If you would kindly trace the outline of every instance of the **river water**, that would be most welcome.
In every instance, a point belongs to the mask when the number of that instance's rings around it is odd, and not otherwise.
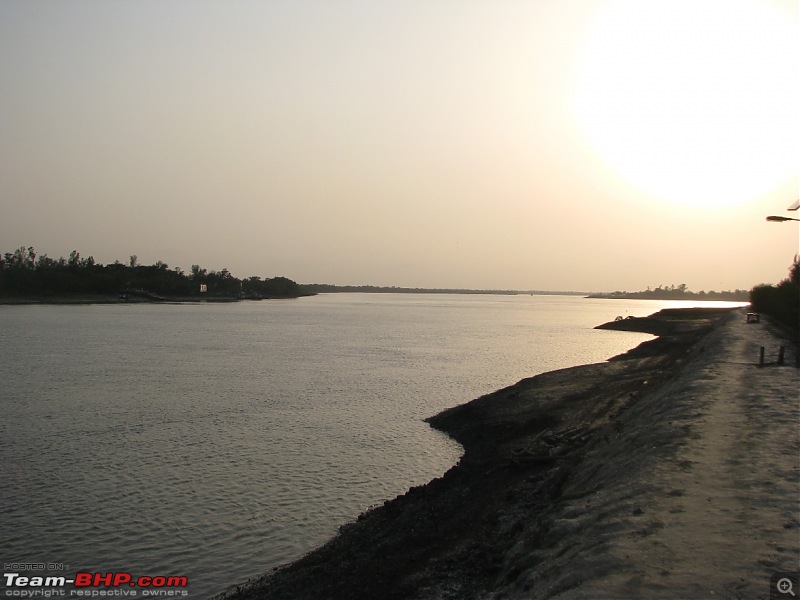
[[[642,316],[678,302],[594,300],[571,296],[332,294],[295,300],[179,305],[0,306],[0,560],[4,563],[43,563],[46,569],[26,575],[124,571],[136,576],[187,576],[191,598],[204,598],[297,557],[320,544],[364,510],[443,474],[460,457],[460,446],[422,422],[425,417],[540,372],[602,360],[633,347],[651,336],[627,332],[599,331],[591,327],[621,315]]]

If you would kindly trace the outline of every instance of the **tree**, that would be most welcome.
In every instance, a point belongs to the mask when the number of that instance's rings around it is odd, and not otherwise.
[[[280,276],[265,281],[265,287],[269,295],[291,297],[300,295],[300,288],[298,284],[290,279]]]
[[[27,247],[21,246],[13,254],[5,253],[6,262],[13,268],[24,269],[31,269],[35,268],[36,253],[33,247]]]
[[[202,268],[196,264],[191,265],[191,277],[193,280],[197,280],[206,276],[207,274],[207,270]]]
[[[8,294],[52,294],[83,293],[117,294],[127,289],[141,289],[160,296],[185,296],[197,294],[200,282],[207,284],[209,293],[237,298],[246,288],[250,294],[281,296],[300,296],[299,286],[291,280],[281,277],[265,281],[257,277],[249,278],[244,284],[227,269],[209,272],[198,265],[192,265],[189,277],[178,267],[172,269],[161,260],[150,266],[140,266],[137,255],[131,255],[128,265],[118,261],[106,266],[97,263],[93,257],[82,258],[77,250],[73,250],[67,258],[53,259],[44,254],[38,257],[33,247],[22,246],[11,252],[0,255],[0,292]]]
[[[800,258],[796,254],[789,269],[789,276],[776,285],[761,284],[753,288],[750,293],[751,306],[755,310],[769,315],[786,326],[792,331],[796,341],[800,341]]]

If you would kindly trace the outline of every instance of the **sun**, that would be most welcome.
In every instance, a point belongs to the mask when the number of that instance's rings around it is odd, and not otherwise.
[[[664,201],[700,208],[729,206],[750,201],[795,177],[798,169],[798,119],[797,26],[787,10],[768,0],[694,0],[620,0],[609,3],[595,20],[580,61],[574,96],[574,110],[584,136],[614,171],[632,185]]]

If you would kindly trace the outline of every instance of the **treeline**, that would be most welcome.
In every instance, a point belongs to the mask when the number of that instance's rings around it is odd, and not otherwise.
[[[611,293],[595,294],[588,296],[592,298],[642,299],[667,300],[695,300],[748,302],[750,293],[746,290],[737,289],[733,291],[703,291],[695,292],[688,290],[686,284],[681,284],[677,286],[673,285],[667,286],[660,286],[656,288],[638,292],[616,291]]]
[[[52,296],[86,294],[121,295],[145,292],[153,297],[190,298],[202,296],[237,298],[246,297],[297,297],[304,294],[297,283],[284,277],[262,279],[254,276],[243,279],[236,278],[226,269],[212,272],[193,264],[189,273],[185,273],[178,267],[171,268],[161,260],[152,265],[140,265],[136,255],[131,256],[127,264],[116,261],[109,265],[98,264],[92,256],[84,258],[75,250],[68,257],[52,258],[44,254],[38,255],[33,247],[21,247],[0,257],[0,294],[8,296]]]
[[[789,276],[776,285],[762,284],[753,288],[750,293],[751,308],[755,311],[767,314],[788,327],[793,333],[796,340],[800,342],[800,258],[796,255],[789,270]]]

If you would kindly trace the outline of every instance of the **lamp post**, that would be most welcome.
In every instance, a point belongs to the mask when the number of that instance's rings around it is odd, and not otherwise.
[[[800,221],[800,219],[789,217],[771,215],[766,217],[766,220],[770,222]],[[788,207],[787,210],[792,211],[797,211],[800,207],[800,199]]]

